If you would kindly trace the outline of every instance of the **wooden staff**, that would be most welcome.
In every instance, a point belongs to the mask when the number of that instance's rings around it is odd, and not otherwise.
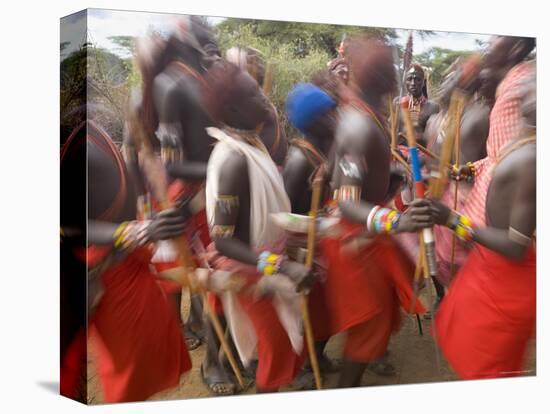
[[[396,111],[394,110],[394,106],[391,95],[388,98],[389,103],[388,101],[390,112],[390,125],[391,131],[390,129],[391,141],[391,147],[392,153],[397,150],[397,120]]]
[[[390,128],[391,140],[390,147],[391,153],[394,159],[400,163],[406,170],[411,175],[411,170],[409,165],[403,158],[401,154],[397,148],[397,114],[395,110],[394,111],[394,106],[392,101],[391,96],[388,98],[388,102],[390,110]]]
[[[136,147],[140,149],[144,157],[145,173],[158,198],[161,210],[172,208],[173,204],[169,199],[167,193],[167,184],[163,176],[159,171],[155,171],[155,160],[152,148],[138,115],[135,111],[129,108],[128,113],[133,138],[136,142]],[[181,235],[173,240],[179,254],[178,261],[181,266],[181,273],[177,280],[184,286],[188,286],[192,291],[197,288],[189,276],[189,272],[195,271],[195,265],[185,236]],[[231,366],[240,386],[244,389],[244,381],[236,361],[227,342],[220,322],[216,314],[210,308],[206,299],[205,291],[202,291],[204,309],[210,319],[211,320],[223,350],[227,356]]]
[[[309,213],[310,218],[308,231],[307,252],[305,263],[311,270],[313,264],[316,234],[316,221],[321,195],[321,187],[324,168],[320,167],[314,178],[310,212]],[[307,293],[302,292],[300,298],[301,310],[304,326],[309,356],[313,371],[317,390],[321,390],[322,386],[321,376],[315,348],[313,333],[309,315],[308,300]]]
[[[450,120],[449,125],[442,125],[442,128],[445,128],[445,139],[442,145],[438,172],[430,181],[430,197],[434,199],[440,199],[444,193],[448,180],[448,175],[449,165],[452,169],[454,167],[451,163],[453,148],[457,139],[459,139],[459,131],[460,119],[464,104],[464,95],[456,90],[451,97],[449,108]]]
[[[409,146],[409,154],[411,161],[412,174],[415,187],[415,198],[421,199],[425,197],[425,190],[422,178],[420,165],[414,130],[407,103],[403,103],[401,108],[406,130],[408,144]],[[432,228],[426,228],[422,230],[423,238],[422,244],[424,244],[426,255],[428,272],[430,276],[437,276],[437,267],[435,259],[435,243]]]
[[[262,88],[265,95],[268,96],[270,95],[271,91],[273,76],[273,70],[272,66],[274,66],[270,63],[269,62],[266,66],[263,85]]]
[[[417,142],[417,146],[420,151],[432,158],[438,161],[441,161],[441,157],[434,153],[430,150],[422,145],[418,143]],[[452,168],[453,166],[449,159],[445,164],[447,168]]]
[[[458,100],[455,110],[455,125],[454,123],[455,131],[455,166],[458,170],[460,163],[460,132],[461,120],[464,103],[464,96],[459,102]],[[451,255],[450,272],[451,278],[454,276],[456,243],[456,235],[457,234],[453,233],[452,238],[451,251]],[[458,201],[459,179],[455,180],[454,195],[453,209],[456,210]]]
[[[395,160],[399,162],[406,170],[409,174],[412,174],[411,168],[399,152],[398,150],[392,150],[392,154]]]

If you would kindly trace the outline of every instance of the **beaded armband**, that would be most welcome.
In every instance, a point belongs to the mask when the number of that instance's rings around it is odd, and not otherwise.
[[[394,233],[398,225],[401,214],[396,210],[391,209],[378,206],[375,206],[369,214],[366,222],[366,226],[368,231],[374,233]]]
[[[257,270],[265,276],[270,276],[278,272],[283,259],[283,256],[272,253],[268,251],[263,251],[265,252],[260,253],[257,264]]]
[[[474,226],[469,218],[454,211],[452,211],[449,216],[447,223],[447,227],[451,229],[456,235],[460,239],[467,242],[472,240],[474,231]]]

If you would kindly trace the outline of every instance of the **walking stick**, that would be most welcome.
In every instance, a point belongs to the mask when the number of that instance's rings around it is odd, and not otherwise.
[[[460,132],[461,118],[464,105],[464,98],[462,95],[461,98],[457,103],[455,110],[455,125],[454,123],[455,131],[455,166],[458,170],[460,163]],[[454,276],[456,243],[456,235],[454,232],[452,236],[451,253],[450,274],[451,278]],[[454,195],[453,209],[456,210],[457,206],[458,199],[459,179],[455,180]]]
[[[425,190],[422,178],[420,165],[414,130],[407,104],[403,103],[401,108],[406,130],[411,162],[411,166],[415,188],[415,198],[421,199],[425,197]],[[426,228],[422,230],[423,239],[421,243],[424,245],[427,262],[427,268],[425,272],[428,276],[437,276],[437,267],[435,259],[435,243],[432,228]]]
[[[324,170],[321,166],[315,175],[313,182],[313,187],[311,203],[311,208],[309,214],[310,219],[308,231],[307,252],[305,264],[311,269],[313,265],[316,233],[316,222],[317,214],[320,202],[322,179]],[[320,371],[316,353],[312,329],[309,315],[308,300],[307,293],[302,292],[300,299],[302,317],[304,322],[305,335],[308,349],[308,352],[314,375],[317,390],[322,389],[322,384]]]
[[[397,115],[392,102],[391,97],[389,97],[390,119],[390,132],[391,138],[390,147],[391,153],[394,159],[400,163],[406,170],[411,175],[411,169],[407,162],[405,161],[397,148]]]
[[[422,178],[414,130],[407,104],[403,103],[401,108],[405,125],[413,175],[413,179],[415,186],[415,198],[423,199],[425,196],[425,190]],[[435,241],[432,228],[425,228],[418,233],[420,244],[420,254],[423,264],[423,273],[425,280],[429,282],[430,277],[437,277],[437,265],[435,257]],[[432,315],[432,330],[435,336],[434,311],[434,303],[435,301],[433,292],[428,284],[430,299],[430,311]],[[418,280],[415,280],[412,307],[416,303],[418,292]],[[440,370],[440,360],[439,349],[434,342],[436,353],[436,359],[438,370]]]
[[[128,112],[133,138],[136,142],[136,147],[139,148],[144,158],[145,172],[148,180],[153,188],[158,199],[161,210],[172,208],[173,204],[169,199],[167,193],[167,184],[162,175],[153,169],[155,161],[153,152],[150,143],[136,111],[129,108]],[[178,278],[180,283],[184,286],[188,286],[192,290],[196,289],[195,283],[189,276],[189,272],[195,271],[195,265],[185,236],[181,235],[173,240],[178,252],[178,261],[181,266],[181,273]],[[226,340],[217,315],[211,310],[205,297],[204,291],[202,291],[204,309],[210,319],[211,320],[223,350],[228,358],[231,366],[240,386],[244,389],[244,381],[235,359]]]

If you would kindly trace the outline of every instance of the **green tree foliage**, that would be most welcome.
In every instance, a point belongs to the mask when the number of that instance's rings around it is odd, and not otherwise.
[[[265,21],[242,19],[227,19],[215,27],[218,37],[220,49],[224,52],[228,49],[235,46],[248,46],[259,50],[272,69],[273,79],[270,96],[278,110],[284,127],[288,129],[284,104],[287,96],[292,87],[298,83],[309,80],[313,73],[325,68],[327,63],[337,55],[337,49],[343,37],[358,34],[369,34],[385,40],[393,40],[396,36],[395,31],[391,29],[367,28],[363,27],[291,22]]]
[[[422,53],[415,55],[413,61],[431,69],[431,84],[432,88],[437,88],[440,84],[450,66],[458,59],[471,55],[473,51],[458,51],[437,47],[433,47]]]
[[[86,85],[87,67],[87,52],[84,46],[62,60],[60,66],[60,107],[62,136],[67,137],[75,127],[85,119],[84,114],[77,113],[77,109],[85,105],[87,89]],[[62,51],[64,47],[62,43],[61,47]]]
[[[131,59],[122,59],[117,55],[105,49],[89,46],[87,49],[87,66],[88,76],[87,80],[88,90],[88,102],[92,103],[105,109],[94,114],[101,125],[112,134],[113,140],[118,143],[122,142],[122,136],[124,117],[124,112],[127,101],[132,85],[130,81],[133,71]]]
[[[108,39],[112,42],[117,45],[116,51],[123,55],[135,55],[135,50],[136,36],[122,36],[109,36]]]
[[[397,38],[394,29],[376,28],[323,24],[256,20],[242,19],[226,19],[215,28],[223,34],[237,34],[244,29],[249,29],[251,34],[259,38],[269,39],[276,43],[289,45],[294,57],[299,58],[305,57],[313,50],[323,51],[332,57],[336,57],[336,50],[340,42],[345,35],[364,34],[369,34],[388,41]]]

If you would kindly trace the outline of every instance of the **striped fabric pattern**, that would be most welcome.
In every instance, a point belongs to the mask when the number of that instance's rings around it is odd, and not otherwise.
[[[512,139],[517,138],[521,131],[521,123],[520,101],[521,83],[535,71],[535,66],[533,62],[529,62],[518,65],[512,69],[498,87],[496,94],[496,102],[490,116],[490,128],[487,143],[487,157],[475,163],[476,173],[475,181],[467,202],[464,206],[462,213],[471,218],[474,224],[478,226],[486,226],[485,212],[486,198],[492,176],[492,171],[502,150]]]

